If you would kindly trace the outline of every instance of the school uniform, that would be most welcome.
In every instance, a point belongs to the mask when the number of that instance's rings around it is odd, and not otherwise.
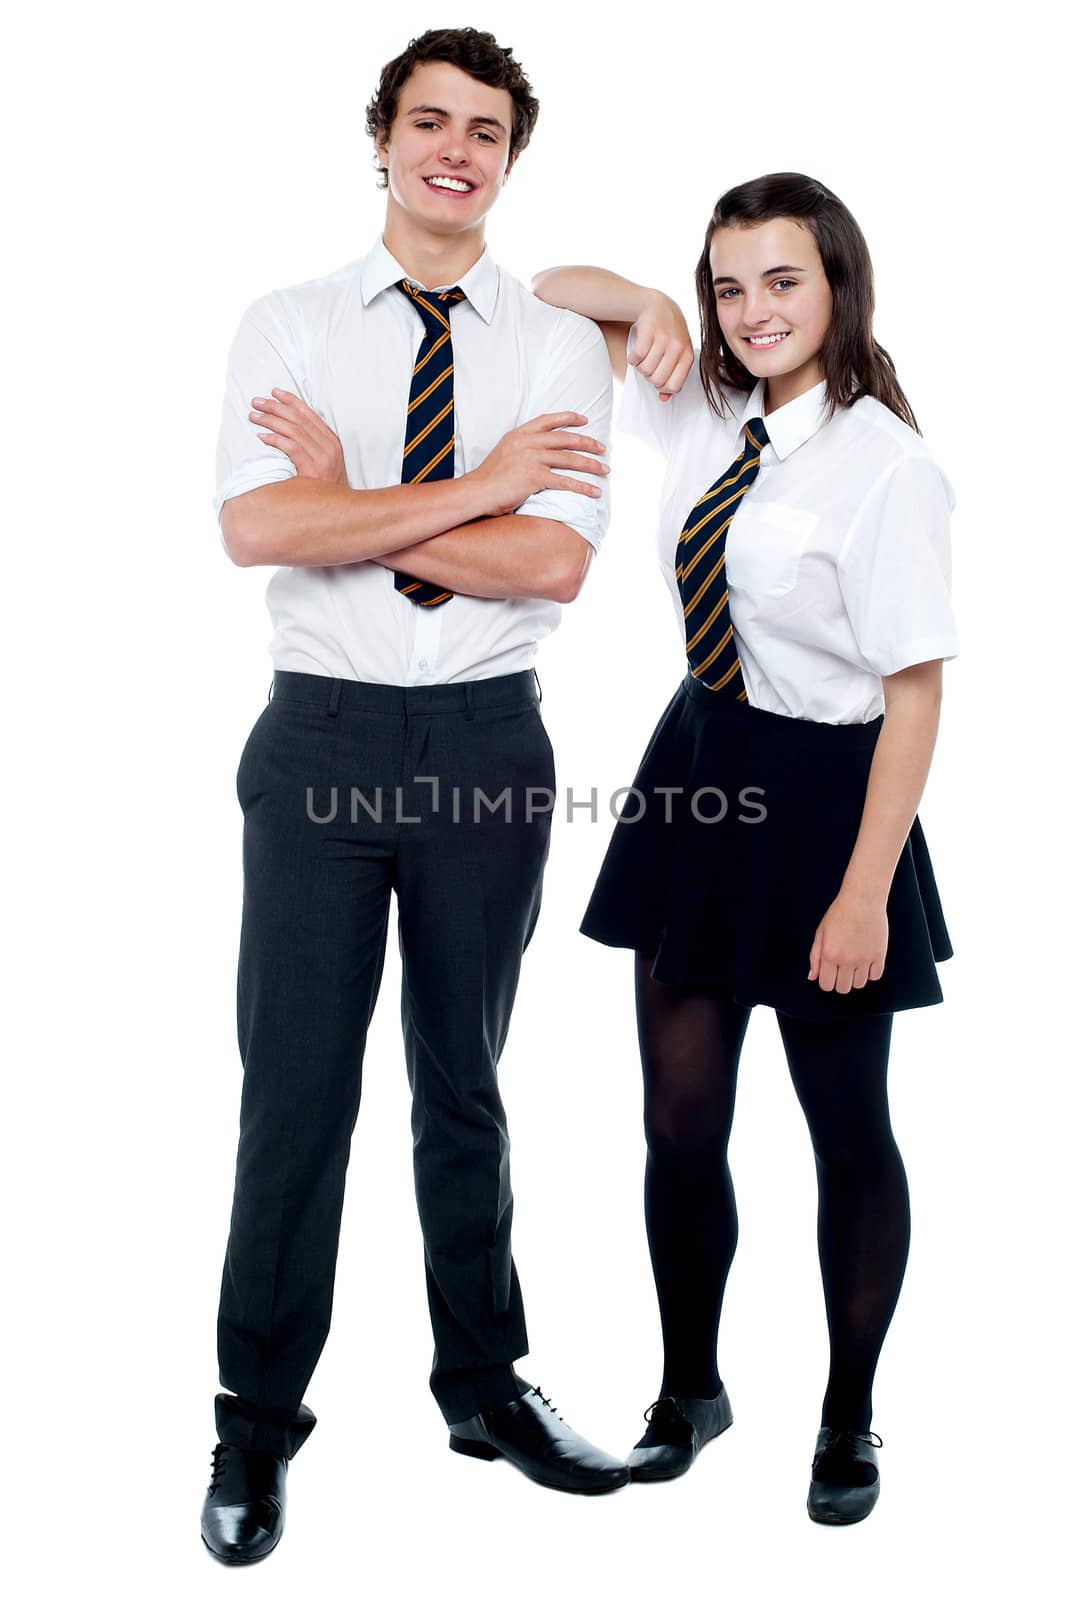
[[[524,1393],[510,1363],[529,1349],[512,1252],[508,1130],[496,1077],[524,953],[538,920],[555,772],[532,667],[538,641],[557,627],[562,607],[550,600],[452,595],[370,562],[278,569],[267,587],[274,675],[271,694],[242,751],[236,789],[244,816],[244,895],[238,975],[238,1037],[244,1071],[235,1188],[217,1321],[220,1383],[215,1415],[221,1442],[293,1456],[316,1422],[302,1398],[329,1329],[346,1166],[358,1107],[364,1045],[380,984],[392,890],[398,898],[404,1044],[413,1099],[414,1167],[435,1351],[431,1388],[449,1424]],[[588,432],[607,440],[613,388],[606,348],[594,323],[539,301],[485,252],[453,288],[433,294],[406,274],[379,239],[367,256],[327,276],[263,295],[242,316],[230,354],[217,461],[216,512],[229,498],[297,474],[291,458],[262,440],[248,416],[252,398],[279,386],[299,394],[341,438],[351,488],[368,489],[473,471],[506,432],[537,415],[570,409],[588,416]],[[608,500],[550,488],[529,496],[516,513],[563,521],[597,549],[607,526]],[[387,1323],[393,1313],[387,1284],[365,1295],[365,1315]],[[472,811],[477,789],[491,800],[510,789],[514,809]]]
[[[698,983],[743,1005],[765,1004],[798,1018],[887,1013],[942,1001],[935,965],[953,954],[929,853],[918,817],[904,845],[888,897],[889,945],[882,977],[843,996],[808,979],[810,949],[819,923],[838,893],[858,832],[872,758],[885,714],[881,677],[926,660],[955,658],[959,645],[950,596],[949,520],[954,492],[921,437],[877,400],[864,396],[826,421],[824,382],[763,418],[764,379],[749,393],[726,391],[730,415],[722,421],[707,404],[695,364],[679,394],[664,404],[648,381],[629,366],[615,425],[655,450],[666,466],[656,549],[685,644],[690,644],[677,541],[700,499],[740,456],[753,418],[767,435],[754,478],[739,499],[725,537],[723,572],[739,670],[722,690],[693,673],[699,652],[689,650],[687,673],[661,716],[638,768],[581,925],[586,936],[654,957],[653,976],[666,984]]]

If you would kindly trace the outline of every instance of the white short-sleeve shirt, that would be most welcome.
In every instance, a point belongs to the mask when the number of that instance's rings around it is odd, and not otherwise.
[[[684,618],[675,576],[678,537],[692,507],[740,453],[744,422],[762,416],[770,442],[763,450],[757,476],[727,531],[726,564],[730,613],[750,706],[793,717],[832,723],[867,722],[884,712],[882,677],[926,660],[954,658],[960,651],[950,595],[950,515],[955,503],[953,490],[919,435],[881,403],[867,395],[824,421],[824,382],[763,418],[764,379],[749,393],[725,391],[732,414],[724,421],[708,406],[695,362],[680,393],[667,402],[632,365],[627,371],[615,428],[638,436],[666,462],[656,551],[684,639]]]
[[[225,500],[297,474],[288,455],[258,438],[269,427],[249,420],[252,398],[282,387],[300,396],[341,438],[350,488],[371,489],[400,484],[411,376],[425,328],[414,305],[392,284],[407,275],[379,238],[369,255],[326,276],[266,294],[246,308],[230,350],[217,452],[214,508],[218,516]],[[266,599],[274,627],[270,653],[277,668],[405,686],[472,680],[522,671],[532,666],[538,641],[558,627],[562,607],[555,601],[525,598],[493,599],[456,594],[446,605],[420,608],[395,589],[393,571],[372,561],[336,565],[279,568],[267,584]],[[474,470],[507,432],[540,414],[575,410],[589,419],[579,430],[608,444],[613,384],[606,343],[594,321],[546,304],[491,259],[487,249],[458,283],[468,297],[451,308],[456,427],[455,475]],[[516,512],[566,523],[598,550],[609,518],[608,478],[566,470],[602,488],[600,498],[552,488],[533,493]]]

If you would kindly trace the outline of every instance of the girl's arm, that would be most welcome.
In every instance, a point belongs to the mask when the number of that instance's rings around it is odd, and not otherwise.
[[[911,829],[926,782],[937,736],[942,692],[942,660],[917,664],[882,678],[885,704],[884,722],[873,755],[860,829],[843,882],[843,889],[867,899],[886,900],[902,849]]]
[[[938,732],[942,686],[942,660],[934,660],[915,665],[883,678],[885,705],[884,720],[872,760],[860,828],[840,890],[818,928],[812,949],[810,977],[824,990],[848,992],[882,976],[889,934],[886,906],[893,876],[923,793]]]
[[[659,391],[660,399],[667,400],[682,387],[695,356],[681,307],[666,295],[601,268],[574,265],[537,272],[532,281],[533,292],[545,302],[584,315],[597,323],[607,344],[614,376],[624,382],[627,367],[626,350],[631,326],[638,326],[630,361]]]

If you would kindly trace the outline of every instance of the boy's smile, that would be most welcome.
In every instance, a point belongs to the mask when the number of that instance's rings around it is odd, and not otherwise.
[[[449,63],[434,61],[420,63],[403,86],[387,144],[377,143],[378,159],[389,175],[388,218],[385,232],[414,231],[451,235],[480,225],[501,191],[508,174],[513,105],[509,92],[487,86]]]

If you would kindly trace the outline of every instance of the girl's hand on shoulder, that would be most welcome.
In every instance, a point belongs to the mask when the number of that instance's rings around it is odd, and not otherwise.
[[[662,293],[653,290],[650,297],[634,323],[635,335],[632,351],[627,360],[659,391],[659,400],[667,401],[682,388],[695,358],[693,346],[682,311],[674,301]]]
[[[296,466],[298,475],[332,483],[347,488],[348,482],[341,441],[318,414],[297,395],[275,388],[269,397],[253,397],[249,419],[258,425],[267,424],[272,431],[258,433],[264,442],[286,453]]]
[[[842,891],[829,907],[816,932],[810,954],[809,982],[816,980],[823,991],[834,991],[844,994],[879,979],[883,973],[889,934],[885,902],[878,898],[864,899]]]

